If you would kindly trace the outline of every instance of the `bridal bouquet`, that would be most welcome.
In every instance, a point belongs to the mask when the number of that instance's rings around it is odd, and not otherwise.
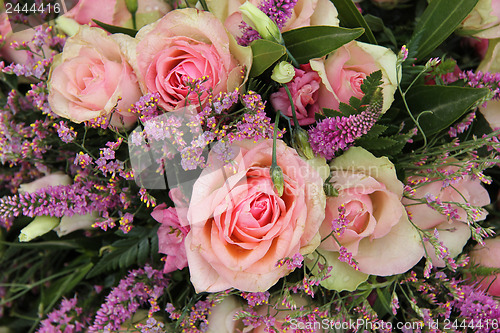
[[[500,0],[152,0],[4,1],[0,22],[0,332],[500,332],[500,238],[494,237],[500,226],[499,185],[500,139]]]

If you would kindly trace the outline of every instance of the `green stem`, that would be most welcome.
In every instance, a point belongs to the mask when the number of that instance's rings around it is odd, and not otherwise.
[[[282,84],[288,96],[291,106],[292,113],[295,127],[300,127],[296,116],[296,112],[292,96],[290,91],[287,85],[286,84]]]

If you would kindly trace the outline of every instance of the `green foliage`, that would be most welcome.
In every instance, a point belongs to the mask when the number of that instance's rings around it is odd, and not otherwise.
[[[483,102],[490,92],[487,88],[477,88],[450,86],[417,86],[409,90],[406,96],[406,100],[413,115],[417,120],[426,136],[432,135],[442,130],[447,128],[461,117],[473,107]],[[422,138],[421,133],[417,138]]]
[[[100,21],[93,19],[93,22],[108,32],[113,34],[116,33],[120,33],[131,36],[131,37],[135,37],[138,31],[133,29],[126,28],[118,26],[110,25]]]
[[[285,47],[275,42],[263,39],[259,39],[254,41],[250,45],[253,54],[253,58],[252,67],[250,71],[250,76],[255,77],[260,75],[270,67],[284,55],[287,53]]]
[[[310,59],[323,57],[345,44],[357,38],[363,34],[364,30],[361,28],[350,29],[330,26],[309,26],[287,31],[282,34],[287,49],[299,64],[306,64]]]
[[[150,230],[139,227],[134,227],[130,233],[123,235],[124,239],[118,240],[114,242],[109,246],[104,248],[104,250],[109,250],[109,252],[105,253],[88,274],[86,278],[91,278],[108,271],[127,268],[135,264],[143,265],[150,256],[156,256],[158,251],[157,227],[155,227]]]
[[[338,12],[338,17],[341,23],[341,25],[352,28],[361,27],[364,29],[364,33],[360,39],[373,44],[378,44],[369,26],[365,20],[352,0],[330,0],[335,6]]]
[[[436,0],[430,2],[428,6],[420,18],[412,36],[408,44],[408,48],[413,56],[420,60],[427,56],[449,36],[465,18],[475,6],[479,0]]]

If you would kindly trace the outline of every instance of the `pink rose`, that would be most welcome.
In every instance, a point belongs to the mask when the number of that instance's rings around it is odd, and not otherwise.
[[[198,292],[205,291],[213,292],[233,288],[249,292],[265,291],[290,272],[285,266],[275,267],[279,260],[299,253],[303,255],[310,253],[316,248],[320,240],[318,230],[320,224],[324,217],[325,196],[323,190],[323,181],[317,170],[300,158],[294,150],[278,139],[276,148],[278,165],[282,168],[284,177],[284,191],[281,197],[276,194],[270,173],[273,145],[272,140],[265,140],[255,143],[249,140],[234,142],[232,147],[235,158],[233,162],[223,167],[212,152],[209,156],[210,166],[205,169],[193,185],[193,191],[188,212],[188,218],[191,228],[186,238],[186,249],[191,277],[191,281]]]
[[[55,57],[50,76],[50,86],[49,103],[54,113],[78,123],[100,117],[111,117],[111,124],[115,126],[129,128],[135,123],[137,116],[127,111],[130,107],[134,103],[140,98],[141,94],[136,77],[120,48],[120,44],[127,40],[128,36],[118,34],[109,36],[101,29],[82,26],[78,33],[67,40],[63,53]],[[111,114],[115,107],[119,112]]]
[[[250,49],[238,46],[219,21],[211,13],[199,11],[195,9],[174,10],[160,20],[141,29],[136,37],[139,41],[136,48],[136,64],[142,89],[146,92],[156,92],[160,94],[159,104],[167,111],[172,111],[184,106],[188,100],[191,105],[199,106],[207,101],[208,91],[212,90],[214,95],[223,92],[231,91],[240,86],[244,81],[245,75],[244,71],[250,68],[252,58]],[[186,79],[198,79],[207,78],[202,85],[205,90],[200,97],[189,88]]]
[[[418,263],[423,254],[423,249],[419,235],[416,230],[410,223],[401,201],[403,190],[403,185],[397,178],[394,165],[385,157],[377,158],[367,151],[359,147],[352,147],[346,152],[331,162],[331,182],[340,194],[336,197],[328,197],[326,205],[326,215],[320,230],[322,239],[326,238],[319,247],[324,252],[337,252],[341,249],[335,239],[350,252],[358,264],[360,273],[385,276],[404,273]],[[340,234],[335,233],[329,237],[332,232],[332,226],[336,228],[344,222],[346,226]],[[339,221],[339,208],[344,211],[345,221]],[[333,226],[335,220],[338,225]]]
[[[164,203],[155,208],[151,214],[154,219],[162,224],[158,230],[159,252],[167,255],[164,267],[164,272],[169,273],[173,271],[182,269],[187,266],[186,249],[185,251],[184,240],[190,228],[182,226],[176,211],[175,207],[168,207],[168,209]]]
[[[65,14],[66,17],[71,18],[80,24],[90,24],[95,27],[96,25],[92,20],[94,19],[107,24],[121,26],[129,28],[133,28],[132,17],[126,6],[125,0],[109,0],[105,1],[97,0],[79,0],[75,6]],[[164,15],[170,10],[170,6],[165,1],[157,0],[138,0],[138,8],[136,14],[136,27],[140,28],[147,24],[156,21]]]
[[[287,84],[293,99],[297,118],[300,125],[309,125],[315,123],[315,114],[320,111],[317,102],[319,88],[321,80],[318,74],[314,71],[312,71],[310,65],[302,65],[300,69],[295,69],[295,76],[293,80]],[[292,117],[292,113],[291,106],[288,95],[283,87],[271,95],[270,100],[274,109],[280,111],[289,117]]]
[[[396,55],[389,49],[375,45],[353,41],[344,45],[326,57],[309,61],[313,70],[317,71],[322,81],[319,91],[318,103],[321,108],[326,108],[338,110],[340,102],[348,104],[351,97],[361,98],[364,95],[361,88],[364,79],[372,73],[379,70],[382,70],[383,106],[383,112],[388,110],[394,99],[394,93],[397,87],[396,64]]]
[[[450,256],[454,257],[461,253],[463,247],[469,239],[471,234],[467,220],[467,214],[465,210],[454,205],[450,208],[456,209],[457,216],[448,220],[448,216],[442,214],[425,204],[414,204],[417,202],[409,198],[404,198],[403,201],[409,214],[411,214],[413,223],[423,230],[428,230],[432,232],[435,228],[439,230],[439,240],[443,242],[448,249]],[[469,203],[474,206],[484,206],[490,203],[489,195],[482,185],[479,179],[472,180],[469,176],[465,176],[446,187],[442,181],[434,181],[417,188],[413,198],[420,199],[427,196],[429,201],[438,199],[442,202],[446,202]],[[425,246],[434,266],[439,267],[445,267],[444,260],[436,258],[434,248],[430,244],[426,242]],[[482,220],[486,218],[486,214],[483,212],[477,217],[477,221]],[[444,170],[453,170],[453,168],[449,167]]]
[[[457,31],[465,35],[470,35],[476,37],[490,39],[500,38],[500,0],[479,0],[475,7],[464,20]]]
[[[298,0],[292,11],[290,16],[283,25],[282,31],[286,31],[302,27],[320,25],[339,26],[339,21],[337,17],[338,13],[331,1],[327,0]],[[216,0],[208,0],[207,3],[211,11],[223,22],[225,26],[231,33],[234,37],[241,37],[242,32],[238,26],[243,22],[241,13],[239,11],[239,7],[247,0],[228,0],[224,1]],[[264,1],[260,0],[250,0],[249,2],[258,7]]]
[[[471,264],[485,267],[496,268],[500,268],[500,237],[490,239],[486,239],[484,246],[479,244],[474,247],[470,253]],[[500,274],[482,277],[478,277],[479,289],[486,291],[493,296],[500,296]]]

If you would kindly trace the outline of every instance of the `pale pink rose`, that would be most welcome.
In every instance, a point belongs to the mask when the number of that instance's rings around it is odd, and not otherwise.
[[[341,245],[347,249],[358,263],[359,271],[363,273],[381,276],[385,276],[404,273],[418,263],[423,254],[423,248],[417,231],[410,223],[401,201],[403,190],[403,185],[397,178],[394,165],[385,157],[377,158],[367,151],[359,147],[352,147],[345,153],[331,162],[331,182],[340,194],[336,197],[327,197],[326,214],[320,230],[322,238],[326,238],[320,245],[320,249],[338,252],[340,248],[333,237],[327,237],[332,231],[332,221],[339,218],[339,208],[343,207],[347,225],[343,233],[335,236]]]
[[[439,233],[439,239],[448,249],[450,255],[454,257],[461,253],[463,247],[467,242],[471,235],[467,220],[467,214],[465,210],[452,204],[452,209],[456,208],[457,217],[449,220],[447,216],[442,214],[425,204],[419,204],[415,205],[416,201],[409,198],[404,198],[403,201],[409,214],[411,214],[412,222],[420,228],[424,230],[432,231],[436,228]],[[443,181],[434,181],[417,188],[413,198],[419,199],[427,196],[433,200],[437,198],[443,202],[448,202],[469,203],[474,206],[482,207],[490,203],[490,199],[488,193],[481,184],[479,179],[472,180],[469,176],[465,176],[448,186],[444,186]],[[445,267],[444,260],[436,258],[434,248],[429,243],[425,243],[427,252],[432,261],[433,265],[437,267]],[[486,218],[486,213],[482,212],[477,216],[477,221],[482,220]],[[453,170],[449,167],[444,170]]]
[[[278,165],[282,168],[284,177],[284,191],[281,197],[276,193],[270,175],[273,145],[272,140],[262,140],[256,143],[248,140],[233,143],[232,148],[235,159],[223,168],[215,154],[209,153],[210,166],[205,169],[194,184],[188,214],[191,230],[186,238],[186,249],[192,282],[197,292],[206,291],[213,292],[233,288],[249,292],[265,291],[290,272],[285,266],[276,267],[277,262],[284,258],[293,256],[298,253],[305,255],[314,251],[320,240],[318,229],[324,217],[325,197],[323,189],[323,181],[317,170],[300,158],[295,150],[278,139],[276,149]]]
[[[295,76],[292,81],[287,84],[293,99],[297,118],[300,125],[309,125],[315,123],[315,114],[320,111],[319,106],[317,103],[318,93],[321,80],[319,76],[316,72],[311,70],[310,65],[302,65],[300,69],[295,68]],[[271,94],[270,100],[272,105],[275,110],[279,110],[288,117],[292,117],[292,113],[291,106],[288,95],[283,87],[281,87],[278,92]]]
[[[92,20],[94,19],[107,24],[125,27],[129,28],[133,28],[132,17],[126,6],[125,0],[108,0],[104,1],[98,0],[79,0],[75,6],[65,14],[66,17],[71,18],[80,24],[90,24],[93,26],[97,26]],[[170,7],[165,1],[157,0],[138,0],[138,8],[136,14],[136,28],[140,28],[147,24],[154,22],[170,11]]]
[[[80,31],[74,36],[67,40],[63,52],[55,57],[51,70],[49,86],[50,91],[48,100],[53,112],[61,116],[77,123],[90,120],[99,117],[111,117],[111,125],[129,128],[135,123],[137,116],[127,111],[132,104],[138,101],[141,95],[136,76],[120,48],[120,43],[128,40],[128,36],[117,34],[109,36],[102,29],[81,26]],[[111,114],[116,105],[117,112]]]
[[[319,91],[318,103],[321,108],[326,108],[338,110],[340,102],[349,104],[350,97],[362,98],[364,94],[361,89],[362,84],[364,79],[372,73],[381,69],[382,73],[383,112],[388,110],[394,99],[394,94],[397,87],[396,64],[397,57],[391,50],[380,46],[354,41],[342,46],[325,58],[315,59],[311,60],[310,63],[313,70],[317,71],[322,81]]]
[[[164,203],[155,208],[151,214],[154,219],[162,224],[158,230],[159,252],[167,255],[164,267],[164,272],[169,273],[173,271],[182,269],[187,266],[186,249],[185,251],[184,240],[189,230],[189,227],[183,227],[180,221],[175,208],[173,207],[168,207],[168,209]]]
[[[475,7],[464,20],[459,27],[458,32],[465,35],[469,35],[481,38],[491,39],[500,38],[500,0],[479,0]]]
[[[500,39],[495,39],[493,40],[489,40],[488,48],[485,57],[479,65],[477,70],[483,72],[500,73]],[[482,105],[478,108],[489,124],[492,129],[496,129],[500,128],[500,100],[494,99],[487,102],[486,105]]]
[[[471,265],[476,265],[493,268],[500,268],[500,237],[489,239],[484,240],[485,245],[477,244],[469,253],[471,261]],[[491,276],[477,277],[478,284],[480,289],[485,291],[492,296],[500,296],[500,274],[492,275]]]
[[[191,90],[186,81],[188,78],[199,79],[206,76],[206,81],[202,84],[205,89],[212,90],[214,95],[223,92],[231,91],[243,84],[246,77],[245,70],[250,69],[252,57],[250,49],[238,46],[217,18],[210,13],[190,8],[170,12],[160,20],[141,29],[136,37],[138,43],[135,50],[137,71],[143,91],[148,93],[155,92],[160,94],[159,104],[167,111],[172,111],[184,106],[188,100],[191,105],[198,106],[206,103],[208,96],[207,90],[198,98],[197,94]]]
[[[286,21],[281,30],[286,31],[302,27],[320,25],[339,26],[338,13],[332,2],[328,0],[298,0],[292,11],[291,15]],[[239,26],[243,21],[239,8],[247,0],[208,0],[207,3],[211,11],[223,22],[225,26],[236,38],[241,37],[242,32]],[[249,0],[249,2],[258,7],[264,0]]]

